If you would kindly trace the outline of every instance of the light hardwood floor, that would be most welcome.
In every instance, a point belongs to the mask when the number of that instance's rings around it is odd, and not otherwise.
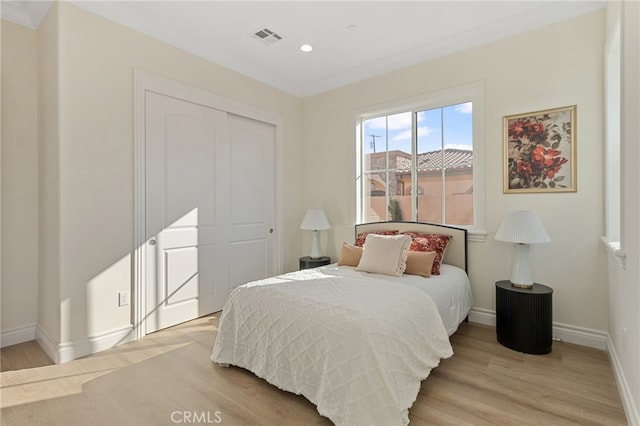
[[[169,425],[178,424],[265,425],[328,425],[332,423],[317,413],[315,406],[302,397],[279,390],[244,370],[237,368],[222,368],[209,361],[219,316],[212,315],[146,336],[141,340],[61,365],[52,365],[33,342],[2,349],[1,398],[1,422],[2,426],[21,425]],[[545,355],[526,355],[509,350],[496,342],[495,328],[470,323],[463,324],[451,340],[456,355],[441,363],[423,383],[418,397],[410,411],[411,425],[625,425],[626,421],[607,355],[601,351],[565,343],[554,343],[552,353]]]

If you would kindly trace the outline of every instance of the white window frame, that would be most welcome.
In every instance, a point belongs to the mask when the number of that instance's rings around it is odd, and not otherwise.
[[[605,178],[604,193],[605,235],[601,238],[607,249],[621,265],[625,268],[625,252],[621,240],[621,219],[622,215],[621,192],[622,185],[621,176],[622,163],[621,150],[621,66],[621,23],[619,6],[609,6],[608,11],[608,26],[607,37],[604,52],[605,67],[604,71],[605,91]]]
[[[473,188],[474,226],[459,226],[467,229],[467,237],[469,241],[484,241],[487,234],[485,227],[485,155],[484,124],[485,120],[484,101],[484,81],[472,83],[432,92],[405,99],[363,108],[355,111],[356,144],[356,222],[362,224],[365,220],[363,207],[366,192],[364,174],[364,162],[362,144],[361,123],[369,119],[411,111],[428,110],[469,102],[473,102]]]

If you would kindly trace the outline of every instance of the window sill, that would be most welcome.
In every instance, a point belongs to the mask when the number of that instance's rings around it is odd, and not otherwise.
[[[467,233],[467,241],[479,242],[483,242],[485,241],[488,234],[486,231],[482,230],[468,230]]]
[[[607,250],[624,269],[626,265],[626,252],[621,249],[620,241],[611,241],[606,237],[602,236],[601,239]]]

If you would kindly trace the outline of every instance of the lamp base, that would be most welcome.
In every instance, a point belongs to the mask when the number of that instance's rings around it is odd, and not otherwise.
[[[322,257],[320,250],[319,235],[319,231],[317,230],[313,230],[312,237],[312,246],[310,256],[311,259],[318,259]]]
[[[529,289],[533,288],[533,284],[520,284],[511,282],[511,286],[516,288]]]
[[[528,255],[529,248],[528,244],[516,243],[514,246],[514,255],[512,272],[510,280],[513,287],[522,288],[532,288],[534,283],[529,265],[529,260]]]

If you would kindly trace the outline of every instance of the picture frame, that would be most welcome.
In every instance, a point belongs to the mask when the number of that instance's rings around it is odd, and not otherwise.
[[[532,193],[577,192],[576,121],[577,105],[563,107],[507,116],[503,118],[504,149],[503,180],[505,193]]]

